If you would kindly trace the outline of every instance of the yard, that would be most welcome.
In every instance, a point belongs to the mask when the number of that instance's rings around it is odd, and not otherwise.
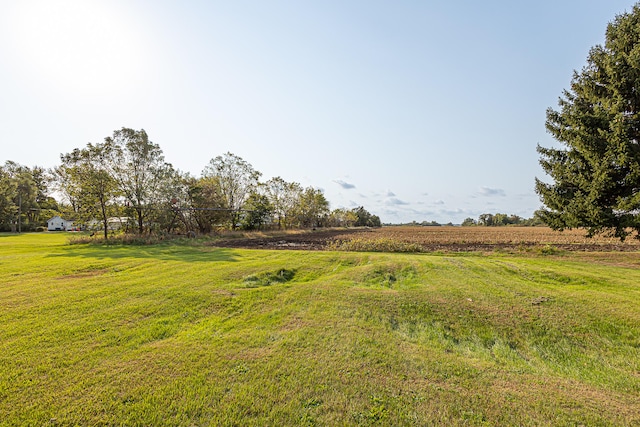
[[[536,250],[550,244],[544,239],[524,250],[515,236],[513,249],[471,252],[400,253],[287,250],[257,250],[171,242],[149,246],[68,245],[66,234],[0,235],[0,425],[238,425],[496,425],[601,426],[640,425],[640,258],[635,251],[596,251]]]

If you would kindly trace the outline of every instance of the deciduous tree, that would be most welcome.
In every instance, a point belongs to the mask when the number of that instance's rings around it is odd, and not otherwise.
[[[4,167],[0,167],[0,224],[4,230],[10,229],[15,222],[18,208],[14,201],[17,194],[17,186],[10,174]]]
[[[88,222],[97,219],[101,221],[104,232],[104,238],[108,239],[108,218],[114,213],[116,199],[119,195],[117,183],[109,170],[109,165],[112,158],[114,146],[110,143],[106,143],[94,145],[90,143],[83,149],[75,149],[70,153],[61,155],[61,164],[58,170],[67,193],[71,195],[77,207],[77,213],[84,222]]]
[[[298,222],[301,227],[319,227],[324,225],[329,213],[329,203],[326,199],[322,191],[322,190],[311,187],[307,187],[300,196],[297,209],[298,218]]]
[[[381,223],[379,217],[375,215],[373,215],[369,212],[362,206],[355,208],[353,210],[357,218],[355,224],[356,226],[369,227],[380,227]]]
[[[10,203],[3,203],[6,209],[11,209],[12,204],[15,208],[13,213],[6,211],[5,224],[19,224],[21,230],[30,229],[34,229],[37,224],[39,216],[40,207],[38,203],[39,188],[34,178],[34,171],[28,167],[16,163],[8,160],[2,168],[4,172],[5,178],[9,180],[3,187],[4,197],[12,197]],[[15,227],[11,226],[12,231]]]
[[[255,170],[252,165],[247,162],[237,155],[228,152],[221,156],[218,156],[211,160],[202,173],[203,177],[208,178],[214,177],[218,179],[221,191],[226,201],[226,204],[229,209],[229,223],[234,231],[240,222],[241,212],[248,197],[258,184],[261,173]]]
[[[127,128],[123,128],[114,132],[112,137],[105,138],[105,142],[114,146],[114,154],[110,166],[119,188],[127,201],[129,209],[134,212],[139,234],[143,233],[145,229],[145,222],[154,215],[154,210],[167,208],[161,204],[172,196],[166,192],[167,188],[166,184],[175,174],[173,167],[165,161],[163,153],[159,145],[150,141],[147,134],[143,129],[138,131]]]
[[[358,217],[353,209],[342,208],[338,208],[331,211],[329,218],[329,225],[335,227],[351,227],[355,224],[358,219]]]
[[[461,225],[464,226],[473,226],[477,225],[477,221],[470,217],[466,217],[468,218],[465,218]]]
[[[277,222],[279,229],[291,226],[291,222],[296,207],[303,190],[300,184],[293,182],[286,182],[282,177],[276,177],[271,179],[264,184],[264,189],[265,193],[268,198]]]
[[[249,196],[245,204],[246,211],[242,218],[242,225],[245,230],[258,230],[270,222],[273,213],[273,209],[267,196],[256,191],[253,191]]]

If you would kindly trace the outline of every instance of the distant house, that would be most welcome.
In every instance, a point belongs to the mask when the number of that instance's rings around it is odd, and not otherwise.
[[[64,219],[59,216],[55,216],[47,221],[47,227],[48,231],[68,231],[72,229],[73,225],[73,221],[69,221]]]
[[[107,220],[107,229],[110,231],[116,231],[126,227],[132,220],[128,217],[108,217]],[[102,220],[93,219],[87,222],[87,229],[95,231],[104,229],[104,224]]]
[[[108,227],[111,231],[119,230],[124,227],[130,222],[130,218],[126,217],[111,217],[107,219]]]

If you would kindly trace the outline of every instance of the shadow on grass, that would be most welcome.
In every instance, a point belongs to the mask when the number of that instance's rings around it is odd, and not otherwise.
[[[3,231],[5,232],[0,232],[0,238],[13,238],[37,236],[43,236],[49,234],[57,234],[60,232],[42,232],[24,231],[19,233],[17,232],[9,232]]]
[[[163,246],[93,246],[77,247],[71,246],[65,247],[63,251],[58,253],[47,255],[47,257],[93,258],[104,259],[123,259],[130,258],[164,260],[188,262],[234,262],[239,261],[241,257],[236,250],[221,248],[211,248],[176,246]]]

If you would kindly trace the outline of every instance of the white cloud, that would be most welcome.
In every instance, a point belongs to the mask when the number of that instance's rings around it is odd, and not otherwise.
[[[491,197],[499,196],[502,197],[506,196],[506,192],[502,189],[486,187],[481,187],[479,191],[479,192],[482,196]]]
[[[354,189],[357,187],[353,184],[349,183],[342,180],[333,180],[333,182],[334,182],[343,188],[348,190],[350,189]]]
[[[409,203],[405,201],[398,199],[394,197],[391,197],[385,201],[385,204],[392,206],[403,205],[409,205]]]

